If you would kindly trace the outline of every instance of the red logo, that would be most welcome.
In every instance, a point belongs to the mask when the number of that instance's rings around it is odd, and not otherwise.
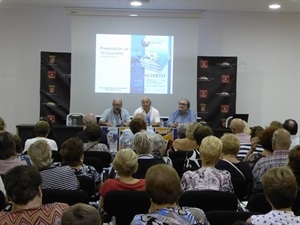
[[[208,96],[208,90],[199,90],[199,97],[202,98],[207,98]]]
[[[208,60],[200,60],[200,68],[208,68]]]
[[[48,71],[48,79],[56,79],[56,71]]]
[[[221,105],[220,107],[221,113],[228,113],[229,111],[229,105]]]
[[[54,115],[49,115],[48,113],[47,118],[53,123],[57,122],[56,121],[56,116]]]
[[[222,75],[221,78],[221,83],[230,83],[230,75]]]

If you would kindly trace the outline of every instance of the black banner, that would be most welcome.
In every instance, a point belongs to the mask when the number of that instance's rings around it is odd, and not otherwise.
[[[236,113],[236,92],[237,70],[237,57],[212,57],[198,56],[197,85],[197,107],[198,117],[201,117],[201,120],[209,124],[210,126],[215,128],[220,127],[224,127],[225,125],[226,118]]]
[[[41,52],[41,69],[40,92],[40,117],[46,117],[50,119],[55,124],[66,124],[66,118],[69,113],[70,103],[70,96],[71,74],[71,53],[44,52]]]

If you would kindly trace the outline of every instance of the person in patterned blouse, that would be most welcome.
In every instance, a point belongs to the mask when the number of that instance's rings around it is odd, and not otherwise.
[[[178,199],[182,192],[180,184],[180,179],[175,169],[169,165],[163,164],[159,164],[153,166],[149,168],[146,174],[146,192],[150,198],[151,204],[148,214],[141,214],[135,215],[130,225],[166,225],[164,224],[173,225],[209,225],[209,223],[204,212],[200,208],[184,207],[179,207],[177,204]]]
[[[264,215],[253,215],[246,221],[254,224],[275,225],[291,225],[300,224],[300,216],[295,216],[292,210],[292,206],[296,198],[297,192],[297,184],[296,179],[292,171],[287,167],[275,167],[270,169],[263,175],[262,179],[262,183],[265,195],[267,200],[272,207],[271,211]]]
[[[41,190],[42,178],[37,168],[33,166],[24,165],[20,165],[15,167],[11,169],[6,173],[4,183],[7,194],[12,203],[12,210],[8,212],[0,211],[0,224],[5,225],[56,225],[60,224],[63,213],[69,206],[64,203],[54,203],[42,205],[42,192]]]
[[[222,143],[220,139],[211,135],[204,138],[201,143],[200,148],[200,152],[202,164],[201,168],[194,171],[186,171],[183,175],[181,180],[181,184],[183,191],[196,190],[212,190],[228,192],[234,192],[233,185],[231,181],[231,176],[229,172],[225,170],[220,170],[215,168],[216,164],[221,156],[222,150]]]

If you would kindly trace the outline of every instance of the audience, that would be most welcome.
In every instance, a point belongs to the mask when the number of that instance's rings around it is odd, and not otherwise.
[[[300,145],[296,145],[289,151],[288,158],[288,166],[292,171],[295,177],[297,182],[298,192],[300,195]]]
[[[0,116],[0,132],[3,131],[5,131],[6,128],[6,124],[3,118]]]
[[[269,126],[273,126],[279,128],[283,128],[283,125],[280,121],[274,120],[270,122]]]
[[[290,132],[291,136],[292,143],[291,144],[290,149],[291,149],[295,146],[300,144],[300,140],[299,136],[297,136],[298,129],[298,125],[296,121],[293,119],[288,119],[286,120],[285,120],[283,124],[283,128]]]
[[[61,151],[60,152],[62,159],[62,165],[66,165],[70,167],[74,172],[76,176],[87,176],[94,179],[96,185],[99,186],[102,180],[101,176],[94,167],[89,165],[86,165],[82,162],[84,161],[84,157],[83,142],[78,138],[70,138],[63,143],[61,147]],[[54,164],[60,166],[61,164],[60,163],[56,163]]]
[[[248,163],[253,171],[253,169],[258,160],[264,157],[269,156],[273,154],[272,140],[273,134],[278,128],[274,126],[269,126],[260,133],[258,137],[259,141],[258,143],[262,146],[263,150],[262,153],[254,153],[254,149],[251,147],[250,151],[247,154],[243,161],[248,162]]]
[[[102,143],[99,142],[101,138],[102,133],[101,130],[102,130],[100,126],[96,124],[89,124],[84,131],[86,134],[88,138],[88,142],[86,143],[84,143],[84,151],[101,151],[110,152],[110,151],[106,144]]]
[[[0,224],[27,225],[37,224],[38,225],[56,225],[60,224],[62,215],[64,211],[68,208],[68,205],[63,203],[54,203],[50,204],[42,205],[42,193],[41,188],[42,178],[38,170],[34,166],[21,165],[13,168],[7,172],[4,181],[5,188],[7,192],[8,197],[12,203],[12,210],[9,212],[0,212]]]
[[[34,129],[34,130],[36,137],[28,139],[25,142],[24,152],[26,152],[29,148],[31,144],[38,140],[43,140],[47,141],[48,145],[50,146],[51,150],[58,150],[57,144],[54,140],[47,138],[50,131],[50,127],[48,122],[44,121],[39,121],[35,124]]]
[[[183,191],[194,190],[213,190],[229,192],[233,192],[233,186],[231,180],[231,176],[229,172],[225,170],[219,170],[215,168],[216,165],[221,155],[222,151],[222,143],[220,139],[214,136],[208,136],[203,139],[200,147],[200,151],[202,163],[202,167],[197,170],[193,171],[186,171],[183,175],[181,180],[181,184]]]
[[[102,225],[102,220],[98,210],[94,207],[86,204],[81,203],[77,203],[77,204],[70,206],[63,214],[61,221],[61,225]]]
[[[13,135],[13,138],[16,146],[16,150],[17,156],[21,161],[25,161],[27,165],[31,165],[31,162],[29,156],[26,154],[22,154],[24,149],[23,148],[23,144],[22,140],[19,135]]]
[[[57,137],[57,136],[54,129],[53,123],[51,119],[46,117],[42,117],[40,120],[40,121],[44,121],[48,122],[50,130],[49,128],[49,130],[47,138],[54,140],[56,143]]]
[[[267,200],[270,204],[273,210],[264,215],[253,215],[246,221],[255,224],[273,225],[294,224],[300,224],[300,217],[294,215],[294,213],[291,208],[296,198],[297,192],[297,183],[295,178],[291,170],[286,167],[277,167],[269,169],[263,176],[262,181],[263,189]]]
[[[238,138],[233,134],[224,134],[221,138],[223,148],[222,149],[222,155],[216,166],[217,169],[223,170],[227,170],[231,175],[231,179],[235,178],[237,179],[241,179],[245,180],[247,186],[249,191],[250,192],[253,179],[252,171],[248,163],[246,162],[242,162],[237,159],[237,155],[239,151],[240,147],[240,144]]]
[[[104,199],[106,193],[112,190],[141,190],[141,191],[145,189],[145,180],[143,179],[137,179],[132,176],[137,170],[138,168],[138,157],[136,153],[131,149],[127,148],[129,149],[123,149],[117,152],[117,153],[112,163],[112,165],[113,169],[117,172],[117,177],[113,179],[110,178],[106,180],[105,181],[99,192],[101,196],[100,203],[101,208],[103,205],[103,197]]]
[[[16,166],[21,165],[25,165],[26,163],[25,161],[21,161],[17,156],[16,147],[12,134],[6,131],[1,131],[0,134],[0,175],[5,175],[6,172],[10,169]]]
[[[146,178],[146,191],[150,199],[151,203],[150,209],[148,214],[140,214],[135,216],[132,221],[130,225],[143,225],[172,224],[189,225],[193,224],[202,225],[210,225],[206,218],[205,214],[202,210],[197,208],[181,207],[177,206],[178,199],[182,192],[180,184],[180,180],[178,175],[174,168],[167,165],[160,164],[152,167],[147,171]]]
[[[39,170],[43,180],[41,186],[42,189],[50,189],[71,190],[79,190],[79,184],[77,179],[72,169],[68,166],[61,166],[57,167],[52,164],[53,161],[51,148],[45,140],[39,140],[30,145],[28,150],[28,154],[32,162],[32,165],[36,167]]]
[[[153,154],[155,158],[162,158],[165,162],[167,164],[171,166],[172,166],[172,160],[168,157],[166,156],[167,146],[167,141],[165,141],[162,135],[156,133],[152,133],[154,134],[151,134],[153,150],[152,148],[152,154]]]
[[[148,97],[143,97],[141,100],[141,104],[142,106],[136,109],[134,112],[133,116],[135,116],[137,114],[142,113],[145,115],[147,123],[147,126],[158,127],[160,126],[160,118],[159,111],[155,108],[151,106],[152,104],[152,102],[150,98]]]
[[[272,140],[273,154],[269,156],[259,159],[257,163],[255,165],[252,171],[253,175],[253,193],[260,192],[262,191],[261,181],[262,177],[262,175],[268,171],[270,169],[274,167],[281,167],[286,165],[287,163],[288,155],[288,151],[290,147],[291,141],[291,137],[290,133],[286,130],[282,128],[276,130],[273,134]]]
[[[236,135],[239,140],[240,144],[240,149],[238,154],[237,157],[239,160],[243,160],[246,156],[251,147],[250,139],[250,135],[245,133],[244,130],[245,128],[245,124],[243,120],[239,118],[236,118],[231,121],[231,129],[232,133]]]
[[[202,126],[197,127],[194,131],[193,135],[196,142],[198,146],[200,146],[203,139],[208,136],[213,135],[214,135],[212,128],[206,125],[202,125]]]
[[[170,151],[182,151],[186,152],[186,159],[184,164],[184,168],[195,168],[200,167],[199,161],[200,157],[199,151],[198,150],[199,146],[194,138],[194,132],[197,128],[202,126],[200,123],[196,122],[192,122],[187,125],[186,136],[185,138],[182,138],[174,140],[172,144],[172,150]]]
[[[138,156],[138,167],[137,171],[133,175],[133,177],[138,178],[144,178],[148,169],[152,166],[156,164],[164,164],[166,163],[162,157],[158,158],[154,157],[152,150],[153,150],[153,142],[150,134],[146,131],[141,131],[137,133],[136,133],[133,138],[133,147],[136,152]]]
[[[83,118],[83,122],[84,126],[83,131],[78,132],[76,135],[76,137],[80,139],[85,143],[89,142],[89,140],[86,132],[85,131],[86,127],[92,124],[97,124],[97,120],[95,115],[91,113],[86,113]],[[108,143],[107,136],[102,130],[101,128],[99,131],[99,143],[103,143],[104,144],[108,147],[109,147]]]

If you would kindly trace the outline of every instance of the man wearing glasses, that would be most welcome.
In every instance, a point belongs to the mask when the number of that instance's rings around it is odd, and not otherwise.
[[[188,99],[182,98],[178,103],[178,109],[172,112],[168,119],[167,124],[167,126],[172,127],[174,128],[178,126],[178,124],[183,123],[197,122],[197,117],[195,113],[190,109],[190,103]]]
[[[129,113],[126,109],[122,109],[122,100],[119,98],[115,98],[112,103],[112,108],[108,109],[105,110],[101,116],[100,120],[99,121],[99,125],[103,126],[116,127],[124,126],[128,126],[130,119]]]

